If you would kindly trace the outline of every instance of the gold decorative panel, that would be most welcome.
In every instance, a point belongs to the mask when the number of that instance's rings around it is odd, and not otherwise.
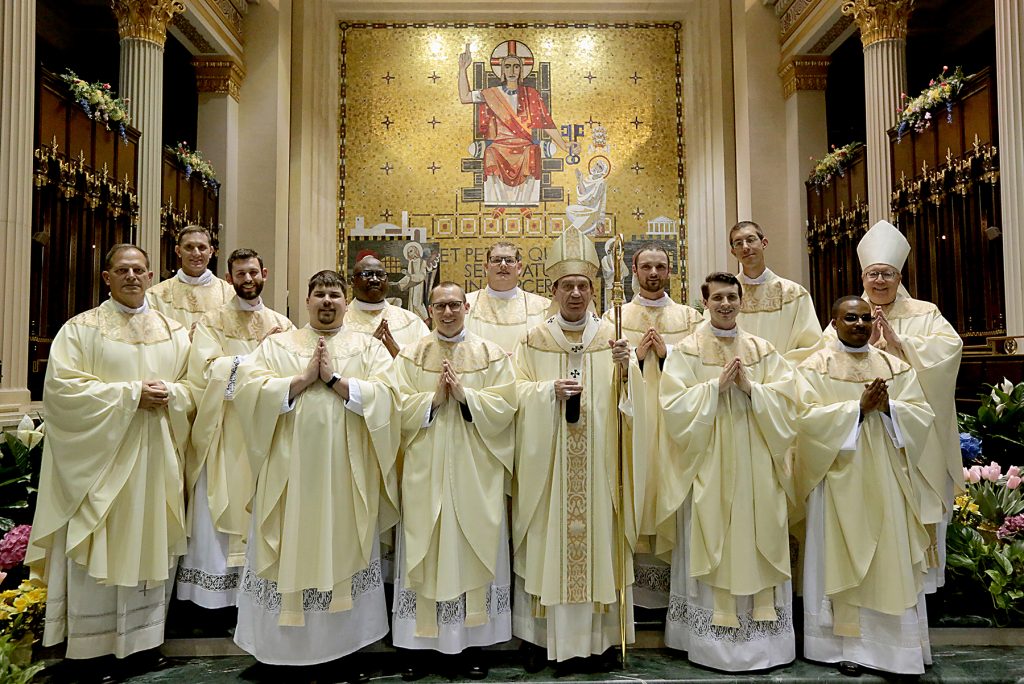
[[[553,23],[340,23],[339,268],[348,273],[358,256],[373,251],[389,265],[393,296],[413,310],[421,307],[407,298],[424,296],[429,288],[403,286],[411,272],[429,281],[454,280],[473,290],[484,286],[484,250],[499,238],[519,244],[525,263],[522,287],[549,296],[551,284],[542,268],[547,244],[567,226],[576,224],[594,240],[602,258],[609,236],[620,232],[626,237],[626,258],[646,239],[658,241],[673,253],[673,297],[685,299],[685,217],[681,31],[679,23],[609,24]],[[420,242],[421,250],[405,250],[410,242]],[[407,252],[418,261],[403,264]]]

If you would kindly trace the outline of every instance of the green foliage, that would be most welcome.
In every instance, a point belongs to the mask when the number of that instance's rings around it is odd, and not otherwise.
[[[1015,385],[1004,379],[1002,383],[989,386],[990,392],[981,396],[981,404],[976,417],[965,416],[961,423],[967,431],[981,439],[986,459],[997,461],[1005,466],[1014,465],[1024,466],[1024,382]]]
[[[989,539],[981,530],[954,520],[949,526],[947,534],[947,555],[948,587],[952,593],[957,595],[961,602],[974,610],[988,602],[992,607],[992,616],[996,625],[1024,624],[1024,603],[1020,600],[1024,595],[1024,539],[1016,539],[1008,543],[997,540],[993,532]]]
[[[0,534],[19,524],[31,524],[38,484],[42,450],[42,443],[41,439],[30,447],[26,444],[25,429],[5,431],[0,442]],[[32,424],[33,431],[39,426]]]
[[[27,684],[33,681],[34,677],[45,667],[44,663],[29,664],[28,660],[31,653],[31,638],[16,640],[9,635],[2,635],[0,639],[0,684]]]

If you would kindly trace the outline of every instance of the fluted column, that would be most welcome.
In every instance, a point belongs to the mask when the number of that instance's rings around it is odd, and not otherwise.
[[[185,11],[183,3],[178,0],[112,0],[112,9],[118,21],[119,34],[121,38],[119,89],[123,97],[130,98],[129,110],[133,124],[141,133],[138,151],[139,245],[149,252],[153,265],[160,264],[160,219],[162,144],[163,72],[163,59],[167,25],[175,14]]]
[[[1001,225],[1003,245],[1006,323],[1007,335],[1024,335],[1024,207],[1024,100],[1024,0],[999,0],[995,5],[997,103],[999,130],[999,158],[1002,211]]]
[[[240,90],[246,74],[239,61],[227,55],[197,57],[193,59],[199,96],[196,146],[213,167],[221,184],[219,195],[219,221],[222,227],[219,236],[219,253],[223,256],[217,261],[222,267],[226,267],[226,256],[235,249],[243,246],[238,228],[238,207],[240,199],[238,160],[239,150],[239,106]]]
[[[30,400],[27,384],[28,366],[29,310],[28,283],[31,261],[32,148],[34,135],[36,2],[5,2],[0,7],[0,103],[0,199],[0,333],[0,413],[25,410]]]
[[[905,92],[907,83],[906,54],[907,24],[914,0],[846,0],[842,6],[842,13],[853,16],[860,30],[864,54],[865,78],[867,167],[869,223],[890,219],[889,201],[891,186],[889,142],[887,132],[896,122],[901,93]]]

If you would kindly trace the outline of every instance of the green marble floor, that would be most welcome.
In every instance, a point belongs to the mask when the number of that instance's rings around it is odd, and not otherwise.
[[[867,673],[855,679],[841,676],[835,669],[802,661],[764,673],[748,675],[725,675],[690,665],[677,652],[651,649],[631,652],[627,667],[623,670],[590,674],[561,675],[550,668],[531,676],[519,667],[515,652],[492,653],[492,667],[486,683],[510,682],[555,683],[571,680],[614,683],[641,682],[769,681],[783,684],[830,681],[842,681],[859,684],[900,680]],[[1024,684],[1024,647],[939,647],[934,650],[934,664],[917,682],[951,682],[976,684],[992,682]],[[235,682],[279,682],[289,684],[307,681],[297,672],[274,670],[269,673],[248,656],[172,659],[172,666],[161,671],[124,680],[133,684],[177,683],[202,684],[225,684]],[[371,671],[375,669],[372,683],[403,684],[399,675],[382,672],[385,668],[393,670],[400,666],[394,653],[374,653],[367,656]],[[424,684],[459,681],[456,677],[430,676],[419,681]],[[36,681],[48,682],[45,674]]]

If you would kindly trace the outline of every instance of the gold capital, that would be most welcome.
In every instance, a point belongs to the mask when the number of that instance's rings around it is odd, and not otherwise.
[[[863,47],[867,47],[877,42],[885,40],[905,40],[907,35],[907,26],[909,17],[915,0],[845,0],[841,6],[842,13],[853,17],[860,30]]]
[[[778,69],[778,73],[782,81],[784,97],[787,99],[797,91],[803,90],[822,91],[826,89],[828,70],[831,59],[828,55],[797,55]]]
[[[149,41],[163,47],[165,43],[167,26],[175,15],[185,11],[185,6],[181,0],[111,0],[111,7],[117,19],[119,35],[123,39],[133,39]]]
[[[207,56],[193,58],[192,63],[195,69],[198,92],[227,94],[239,102],[239,93],[241,85],[245,77],[245,71],[239,62],[227,55]]]

